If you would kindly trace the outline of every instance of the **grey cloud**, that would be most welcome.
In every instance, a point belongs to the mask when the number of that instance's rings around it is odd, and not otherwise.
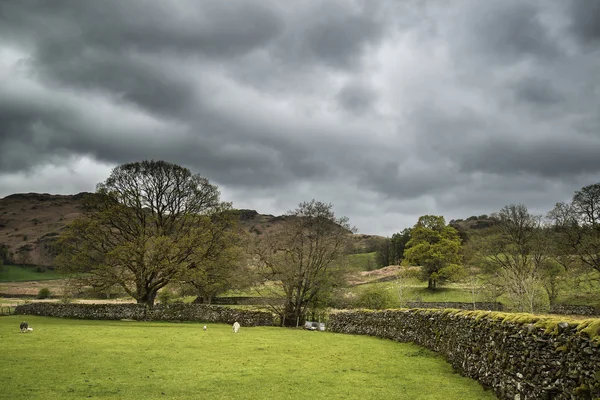
[[[536,176],[548,178],[565,178],[571,175],[584,174],[600,170],[600,158],[596,155],[600,154],[600,138],[595,139],[574,138],[567,135],[560,138],[541,138],[537,140],[525,140],[516,138],[506,139],[497,138],[489,142],[487,146],[482,146],[475,152],[466,153],[461,160],[461,168],[465,171],[475,170],[507,175],[526,173]]]
[[[597,46],[600,45],[600,2],[596,1],[591,1],[571,0],[569,9],[571,16],[571,30],[581,42]]]
[[[265,2],[253,3],[242,1],[230,1],[226,3],[217,0],[165,2],[128,1],[110,0],[101,3],[61,0],[50,3],[41,1],[25,1],[21,4],[3,4],[2,15],[5,29],[15,30],[25,37],[34,37],[41,50],[71,56],[89,47],[108,50],[144,51],[175,53],[217,56],[230,56],[246,52],[263,45],[279,33],[282,26],[280,14]]]
[[[194,101],[194,91],[182,77],[171,73],[168,68],[161,68],[159,60],[140,57],[128,54],[116,54],[86,51],[74,59],[70,58],[42,57],[36,61],[38,71],[66,86],[74,87],[83,90],[101,91],[125,101],[136,104],[153,113],[160,113],[168,115],[176,115],[188,110]]]
[[[378,16],[369,11],[377,6],[366,4],[354,9],[345,1],[330,1],[328,2],[315,2],[316,6],[303,10],[294,15],[294,21],[289,24],[287,31],[278,42],[273,54],[288,64],[302,64],[317,62],[328,66],[345,69],[355,66],[365,46],[378,40],[384,32],[384,26],[378,22]]]
[[[513,88],[516,98],[520,100],[544,107],[545,106],[551,106],[561,103],[565,100],[564,96],[555,89],[554,88],[552,82],[548,79],[542,79],[535,77],[532,78],[522,79],[514,83]]]
[[[516,58],[531,57],[546,59],[551,59],[559,55],[561,51],[540,18],[540,8],[535,6],[533,2],[510,1],[496,2],[478,2],[470,3],[472,10],[467,14],[469,21],[467,26],[473,30],[469,37],[477,50],[499,60],[503,59],[512,60]]]
[[[376,100],[377,96],[376,92],[371,88],[363,84],[357,83],[352,83],[343,87],[336,96],[336,99],[341,106],[347,111],[351,113],[361,114],[372,109],[373,104]]]
[[[600,92],[597,20],[587,18],[599,12],[591,2],[532,0],[438,2],[406,1],[327,0],[278,2],[272,1],[104,1],[0,1],[0,78],[5,84],[0,86],[0,183],[50,165],[68,166],[81,157],[106,165],[155,158],[180,163],[218,183],[238,204],[273,208],[258,211],[278,213],[312,197],[332,202],[370,234],[369,224],[390,234],[395,222],[413,224],[421,213],[439,213],[453,219],[493,211],[517,201],[542,210],[548,202],[567,200],[574,190],[599,176]]]

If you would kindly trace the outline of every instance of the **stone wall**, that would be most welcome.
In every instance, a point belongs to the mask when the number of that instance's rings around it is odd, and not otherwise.
[[[216,297],[211,299],[211,303],[215,305],[260,305],[279,304],[283,304],[284,299],[278,298],[256,297],[238,296],[231,297]],[[199,297],[193,303],[199,304],[203,304],[203,299]]]
[[[600,399],[600,352],[599,319],[573,322],[562,322],[558,319],[547,317],[543,318],[525,314],[510,314],[480,311],[410,309],[406,310],[364,311],[348,311],[332,313],[329,320],[329,329],[333,332],[370,335],[405,342],[413,342],[440,353],[462,374],[477,380],[483,385],[492,389],[500,399],[520,400],[533,399]]]
[[[144,305],[136,304],[69,304],[47,303],[33,303],[16,306],[15,314],[47,316],[69,318],[103,320],[117,320],[126,319],[160,321],[190,321],[231,324],[237,320],[242,326],[271,326],[273,322],[273,317],[271,313],[259,311],[242,310],[218,306],[193,304],[156,305],[151,309],[147,309]]]
[[[474,302],[476,303],[468,302],[409,302],[405,304],[409,308],[425,308],[429,309],[434,308],[444,309],[451,308],[465,310],[476,310],[499,311],[503,311],[503,307],[502,303],[496,302]]]
[[[569,305],[558,304],[550,306],[550,313],[554,314],[569,315],[599,316],[600,316],[600,310],[592,306],[584,305]]]

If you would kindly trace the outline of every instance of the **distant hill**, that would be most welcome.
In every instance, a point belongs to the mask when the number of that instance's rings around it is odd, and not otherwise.
[[[51,245],[66,226],[82,214],[82,199],[87,193],[83,192],[75,195],[58,195],[31,193],[10,195],[0,200],[0,246],[4,245],[12,255],[12,262],[16,264],[26,264],[46,266],[52,266]],[[241,226],[252,234],[260,235],[266,229],[291,217],[261,214],[254,210],[240,209],[233,212],[239,213]],[[372,235],[353,235],[353,241],[354,252],[360,252],[369,247],[368,241],[376,237]]]
[[[479,216],[472,216],[466,219],[462,219],[450,220],[449,225],[453,227],[458,231],[460,235],[463,240],[467,240],[470,233],[480,231],[492,227],[499,221],[492,216],[484,215]]]
[[[47,266],[51,265],[50,245],[68,224],[81,215],[81,201],[86,193],[81,193],[74,195],[58,195],[31,193],[25,194],[13,194],[0,200],[0,245],[7,246],[14,263],[40,265]]]

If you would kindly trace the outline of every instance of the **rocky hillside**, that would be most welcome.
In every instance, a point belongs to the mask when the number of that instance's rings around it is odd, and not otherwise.
[[[11,255],[12,263],[52,266],[51,244],[65,227],[82,213],[82,199],[86,193],[81,193],[74,195],[57,195],[28,193],[26,194],[14,194],[0,199],[0,247],[6,246]],[[240,216],[240,224],[252,234],[261,234],[264,230],[289,218],[285,216],[277,216],[260,214],[254,210],[241,209],[236,211]],[[365,235],[353,235],[355,248],[360,252],[361,248],[366,246],[365,241],[373,236]]]

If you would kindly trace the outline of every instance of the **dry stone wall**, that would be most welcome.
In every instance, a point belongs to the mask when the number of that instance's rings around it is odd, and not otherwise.
[[[584,305],[571,305],[557,304],[550,307],[550,313],[554,314],[569,315],[599,316],[600,316],[600,309],[596,308],[592,306]]]
[[[465,310],[476,310],[499,311],[503,311],[503,304],[498,302],[429,302],[407,302],[406,305],[409,308],[437,308],[444,309],[451,308]]]
[[[59,317],[81,319],[108,320],[119,320],[124,319],[162,321],[193,321],[231,324],[236,321],[243,326],[270,326],[274,323],[272,314],[267,312],[235,309],[219,306],[191,304],[156,305],[151,310],[140,304],[68,304],[46,303],[33,303],[16,306],[15,314]]]
[[[413,342],[440,353],[462,374],[477,380],[483,385],[492,389],[500,399],[522,400],[533,399],[600,399],[600,338],[598,334],[600,320],[589,320],[578,322],[561,322],[557,319],[535,317],[530,315],[475,311],[410,309],[412,310],[361,311],[336,312],[330,315],[329,329],[334,332],[354,334],[363,334],[405,342]]]

